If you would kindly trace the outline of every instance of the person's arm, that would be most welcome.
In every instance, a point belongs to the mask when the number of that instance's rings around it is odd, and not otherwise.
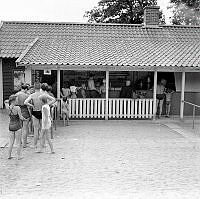
[[[66,103],[66,106],[68,112],[69,110],[69,103]]]
[[[21,109],[20,107],[17,107],[17,112],[21,120],[28,120],[22,116]]]
[[[49,100],[48,104],[49,106],[53,105],[56,101],[57,100],[53,97],[49,95],[47,95],[47,99]]]
[[[61,102],[61,114],[63,114],[64,104],[64,102]]]
[[[61,97],[65,97],[64,96],[63,88],[62,88],[60,93]]]
[[[30,103],[32,99],[31,94],[24,102],[24,104],[28,106],[33,108],[34,107],[33,104]]]
[[[48,120],[48,110],[45,106],[43,109],[44,117],[44,126],[47,126]]]
[[[40,99],[45,95],[45,97],[46,97],[48,101],[48,104],[49,106],[53,105],[56,101],[56,99],[48,94],[44,94],[44,95],[40,95],[39,98]]]
[[[102,94],[102,86],[100,86],[99,91],[100,94]]]

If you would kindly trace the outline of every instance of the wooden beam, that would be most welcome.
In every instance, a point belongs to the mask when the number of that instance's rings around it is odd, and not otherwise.
[[[154,71],[154,79],[153,94],[153,117],[154,121],[156,118],[157,106],[155,105],[157,105],[156,101],[156,97],[157,83],[157,71]]]
[[[109,101],[109,71],[106,71],[106,105],[105,109],[106,107],[105,112],[105,120],[108,120],[108,110],[109,106],[108,108],[109,103],[108,99]]]
[[[182,72],[182,76],[181,91],[181,95],[180,110],[180,119],[183,119],[184,113],[184,102],[182,101],[184,101],[185,87],[185,71]]]
[[[142,67],[138,66],[119,66],[101,65],[66,65],[52,64],[26,63],[20,64],[21,66],[25,66],[30,67],[34,70],[40,70],[49,69],[54,70],[59,66],[60,69],[63,70],[75,70],[94,71],[107,71],[105,70],[114,71],[143,71],[152,72],[156,70],[158,72],[182,72],[183,70],[187,72],[200,72],[200,68],[196,67],[152,67],[146,66]],[[19,67],[19,62],[18,65]]]

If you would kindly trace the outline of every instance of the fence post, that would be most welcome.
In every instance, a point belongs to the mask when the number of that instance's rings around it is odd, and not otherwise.
[[[57,68],[57,99],[60,100],[60,82],[61,80],[60,77],[61,79],[60,74],[60,70],[61,69]],[[57,114],[58,118],[60,118],[60,114],[59,111],[61,110],[61,106],[59,105],[61,105],[59,102],[58,109],[58,113],[57,111],[58,116]]]
[[[155,121],[156,117],[157,108],[156,105],[157,105],[156,98],[157,82],[157,71],[154,71],[154,79],[153,94],[153,118]]]
[[[105,120],[108,120],[108,116],[109,110],[108,112],[109,103],[108,105],[109,101],[109,72],[110,71],[106,70],[106,100],[105,115]]]
[[[183,70],[182,74],[182,78],[181,91],[181,98],[180,113],[180,119],[183,119],[184,111],[184,98],[185,84],[185,73]]]

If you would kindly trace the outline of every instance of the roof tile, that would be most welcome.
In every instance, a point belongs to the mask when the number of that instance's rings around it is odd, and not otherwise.
[[[200,27],[166,26],[161,26],[158,28],[146,28],[141,25],[122,25],[82,24],[54,23],[13,22],[3,22],[0,32],[0,57],[13,57],[18,58],[32,41],[37,37],[40,39],[33,45],[20,61],[20,64],[54,64],[73,65],[77,64],[82,65],[107,65],[122,66],[161,67],[200,67]]]

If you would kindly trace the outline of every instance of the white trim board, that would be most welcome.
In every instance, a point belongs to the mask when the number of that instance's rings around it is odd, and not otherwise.
[[[95,71],[107,71],[105,70],[112,71],[155,71],[155,70],[159,72],[183,72],[181,71],[190,72],[200,72],[200,68],[194,67],[195,68],[189,67],[184,67],[170,68],[166,67],[160,68],[159,67],[155,68],[151,67],[151,68],[144,67],[140,67],[134,66],[136,67],[128,66],[130,67],[124,66],[116,66],[100,65],[102,66],[96,65],[66,65],[40,64],[27,64],[22,65],[17,64],[17,66],[25,66],[25,68],[29,68],[29,67],[33,70],[43,70],[47,69],[54,70],[60,69],[61,70],[76,70]]]

